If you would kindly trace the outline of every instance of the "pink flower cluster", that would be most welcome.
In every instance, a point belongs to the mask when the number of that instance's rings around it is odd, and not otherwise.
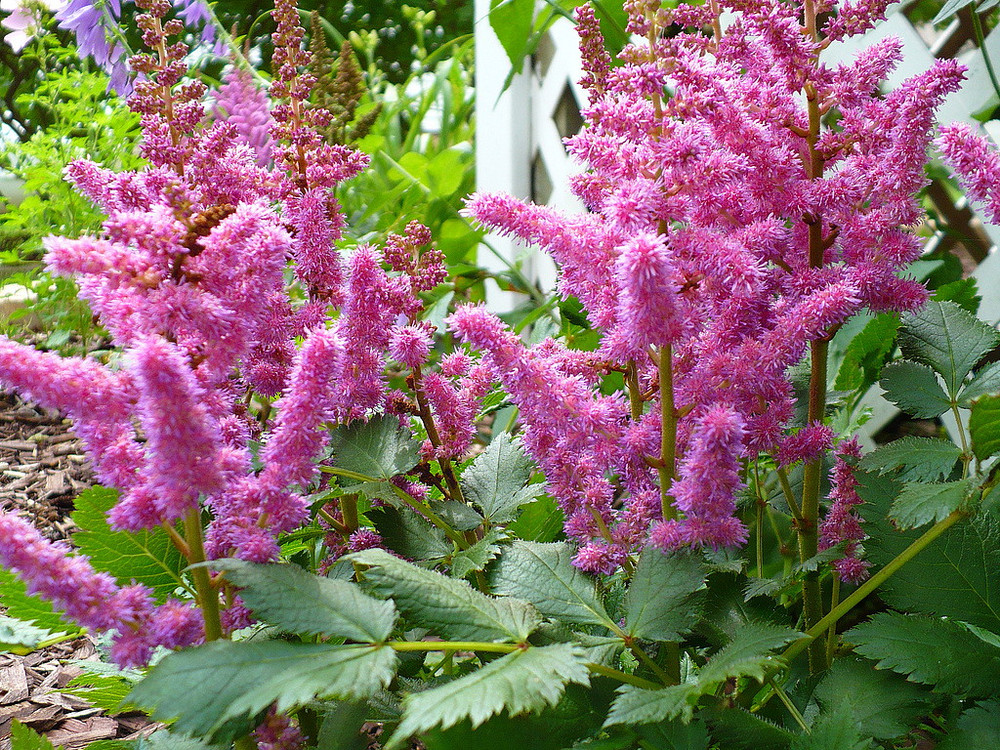
[[[577,297],[603,338],[599,351],[585,355],[549,341],[528,349],[495,317],[477,307],[455,313],[451,328],[483,355],[521,410],[526,446],[545,472],[566,515],[566,532],[583,544],[577,563],[586,570],[605,570],[638,546],[733,545],[745,541],[746,529],[733,515],[743,462],[771,453],[783,464],[815,460],[830,445],[831,433],[818,423],[793,433],[793,391],[787,372],[815,341],[830,337],[843,321],[858,311],[915,310],[927,292],[901,273],[920,253],[920,242],[907,228],[922,216],[916,194],[925,182],[924,168],[935,108],[964,76],[959,64],[943,59],[883,97],[878,86],[900,60],[900,42],[887,39],[846,64],[829,66],[820,57],[829,41],[865,31],[885,12],[886,1],[846,2],[837,13],[832,3],[729,0],[664,10],[659,2],[628,1],[631,33],[643,38],[620,52],[621,65],[610,66],[592,9],[577,10],[589,99],[583,132],[565,141],[569,152],[589,167],[572,185],[589,212],[570,214],[495,194],[474,195],[466,211],[489,228],[544,248],[559,265],[559,292]],[[631,397],[601,388],[612,371],[625,373]],[[661,404],[660,361],[669,355],[671,403]],[[676,431],[675,456],[665,456],[661,438],[666,424]],[[665,490],[677,519],[663,518],[658,495]],[[830,12],[825,27],[816,28],[814,12]]]
[[[423,366],[431,353],[429,333],[419,321],[423,304],[418,296],[444,280],[443,256],[431,247],[428,229],[415,224],[388,242],[388,264],[374,247],[362,246],[347,254],[336,247],[345,223],[332,191],[363,168],[368,157],[346,148],[326,145],[315,131],[324,114],[307,109],[309,86],[294,3],[284,0],[277,7],[275,106],[269,108],[255,89],[250,100],[236,101],[251,83],[234,74],[216,100],[223,108],[206,114],[204,85],[185,79],[184,46],[169,38],[184,29],[175,21],[161,22],[169,6],[157,0],[139,21],[146,44],[167,54],[140,56],[135,63],[148,77],[137,84],[132,106],[142,113],[148,169],[118,174],[85,160],[70,165],[66,176],[108,214],[101,233],[76,239],[49,238],[47,269],[73,278],[122,353],[107,366],[87,357],[60,357],[0,337],[0,384],[70,416],[89,453],[99,481],[122,492],[108,519],[116,529],[135,530],[175,525],[183,519],[206,517],[205,548],[209,559],[232,555],[259,562],[277,557],[277,536],[300,526],[309,516],[305,492],[317,479],[316,461],[328,441],[327,425],[396,409],[387,371]],[[0,512],[0,562],[17,569],[32,587],[89,627],[119,632],[117,654],[124,663],[143,663],[153,645],[185,645],[201,635],[180,622],[174,642],[157,623],[180,621],[190,604],[171,600],[156,608],[144,589],[121,588],[61,547],[45,544],[14,516]],[[436,454],[454,458],[469,449],[479,400],[489,386],[482,369],[468,363],[448,376],[424,379],[430,407],[439,418],[443,441]],[[357,530],[349,540],[352,550],[379,544],[378,536]],[[234,627],[246,619],[237,599],[222,619]],[[273,111],[270,141],[260,131]]]

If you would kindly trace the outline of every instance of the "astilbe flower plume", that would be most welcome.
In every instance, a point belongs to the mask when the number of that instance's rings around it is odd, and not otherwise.
[[[546,344],[527,349],[498,320],[479,308],[460,310],[451,327],[484,356],[521,410],[528,449],[551,480],[551,490],[567,514],[566,532],[582,544],[577,564],[602,573],[650,539],[659,547],[735,545],[746,539],[746,528],[733,516],[743,463],[769,453],[783,466],[802,460],[814,468],[833,437],[816,412],[810,426],[794,432],[794,393],[787,370],[857,311],[915,310],[927,292],[902,272],[920,254],[920,243],[908,229],[922,215],[916,194],[926,181],[923,169],[936,106],[959,85],[964,71],[956,62],[943,59],[883,97],[878,87],[900,60],[898,41],[888,40],[834,68],[820,59],[827,42],[864,32],[885,15],[885,0],[832,3],[732,0],[670,8],[639,0],[627,3],[630,32],[642,38],[623,49],[618,66],[610,66],[593,10],[585,6],[577,10],[588,100],[582,132],[566,141],[567,149],[589,169],[572,182],[588,213],[569,214],[497,194],[475,194],[467,204],[467,213],[491,229],[543,247],[559,265],[558,291],[579,298],[592,325],[604,335],[599,350],[583,368],[567,369],[569,354]],[[625,374],[628,394],[601,391],[604,376],[613,370]],[[819,10],[830,11],[824,28],[815,26]]]
[[[310,80],[293,1],[278,0],[273,107],[259,106],[259,112],[274,111],[270,160],[249,147],[232,110],[206,107],[207,87],[186,77],[186,47],[174,38],[184,30],[165,0],[144,0],[138,23],[150,52],[136,57],[131,64],[144,75],[129,103],[141,116],[148,168],[119,174],[87,161],[73,162],[66,176],[108,215],[99,233],[74,239],[49,238],[46,265],[53,274],[73,277],[120,354],[104,364],[90,357],[61,357],[0,337],[0,383],[46,406],[66,412],[83,441],[100,482],[120,492],[108,515],[112,527],[130,531],[165,528],[190,563],[230,555],[257,562],[276,559],[278,537],[309,519],[308,493],[317,480],[317,460],[328,440],[327,425],[393,411],[388,372],[395,358],[418,368],[432,351],[418,295],[444,279],[443,255],[429,245],[430,231],[415,223],[390,241],[388,264],[376,247],[363,245],[344,257],[336,245],[345,223],[332,191],[364,166],[367,158],[347,148],[327,145],[317,131],[325,116],[308,108]],[[59,545],[48,544],[13,514],[0,511],[0,562],[16,571],[36,590],[86,626],[116,632],[113,657],[128,665],[145,663],[156,645],[179,648],[202,638],[203,628],[191,601],[173,598],[156,605],[146,589],[119,586]],[[478,402],[489,388],[481,367],[466,363],[428,388],[445,437],[442,455],[457,456],[467,450]],[[247,625],[250,616],[237,596],[228,598],[220,619],[224,630]],[[355,528],[343,548],[362,549],[382,543],[377,533]],[[207,582],[198,597],[218,595]],[[413,483],[414,498],[427,488]]]

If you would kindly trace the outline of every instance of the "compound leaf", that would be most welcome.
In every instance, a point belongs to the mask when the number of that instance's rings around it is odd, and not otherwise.
[[[533,462],[525,453],[520,440],[505,432],[496,435],[485,451],[477,457],[464,471],[461,478],[462,489],[466,499],[474,503],[482,510],[485,517],[493,523],[506,523],[515,517],[520,507],[532,501],[546,489],[544,483],[525,486],[533,471]]]
[[[906,413],[916,418],[933,418],[950,409],[950,402],[933,371],[925,365],[905,360],[895,362],[885,367],[879,384],[885,392],[884,396]]]
[[[890,509],[890,516],[900,529],[916,528],[930,522],[935,522],[945,518],[960,506],[974,486],[970,480],[959,481],[937,484],[909,483],[904,486]]]
[[[338,468],[373,479],[386,481],[413,468],[419,462],[418,443],[411,435],[400,428],[398,418],[386,415],[373,418],[367,422],[355,421],[345,426],[340,426],[331,431],[330,450],[334,465]]]

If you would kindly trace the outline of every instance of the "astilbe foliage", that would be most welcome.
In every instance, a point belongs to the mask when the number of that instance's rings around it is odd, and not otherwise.
[[[746,539],[746,528],[733,516],[743,464],[769,453],[783,463],[817,462],[832,436],[819,424],[792,435],[793,391],[788,372],[814,341],[822,345],[848,317],[865,308],[875,312],[915,310],[927,298],[924,288],[900,273],[920,254],[920,243],[908,228],[922,216],[917,200],[936,107],[964,76],[958,63],[943,59],[883,97],[878,86],[900,61],[900,42],[887,39],[838,67],[825,64],[820,54],[831,41],[868,30],[884,13],[887,2],[848,3],[819,27],[830,3],[728,0],[663,10],[658,2],[626,2],[635,41],[620,52],[621,65],[611,67],[593,10],[577,10],[589,99],[582,133],[565,141],[569,152],[589,168],[572,185],[590,212],[572,215],[498,194],[475,194],[467,205],[468,214],[493,230],[542,246],[559,266],[559,292],[577,297],[604,339],[596,355],[587,359],[551,340],[527,349],[495,317],[479,307],[461,310],[450,320],[455,333],[478,349],[519,406],[527,444],[566,514],[566,531],[584,546],[576,562],[585,569],[604,572],[648,541],[659,547],[737,545]],[[629,393],[602,393],[603,375],[624,372]]]
[[[145,0],[138,22],[149,51],[131,62],[144,76],[129,103],[141,115],[148,169],[118,174],[86,161],[71,164],[66,176],[108,214],[98,236],[48,239],[47,267],[54,274],[72,277],[123,355],[107,366],[89,357],[65,358],[0,338],[0,383],[71,417],[100,482],[121,492],[108,517],[113,527],[130,531],[166,527],[190,563],[231,555],[258,562],[277,559],[277,536],[300,526],[310,515],[304,492],[318,475],[314,461],[327,443],[326,422],[347,421],[398,408],[400,399],[389,390],[387,368],[421,368],[430,354],[418,296],[444,279],[443,256],[431,247],[428,230],[415,224],[389,242],[389,265],[375,247],[361,246],[345,257],[336,246],[344,222],[332,190],[364,168],[367,157],[345,147],[327,145],[319,133],[329,115],[308,106],[311,83],[292,0],[276,3],[274,106],[256,99],[254,122],[233,110],[233,94],[251,83],[235,73],[215,100],[222,108],[205,108],[206,86],[186,77],[180,22],[165,19],[170,7],[166,0]],[[157,606],[143,587],[122,587],[61,546],[48,543],[12,513],[0,511],[0,560],[86,627],[117,633],[113,655],[122,664],[145,664],[156,645],[177,648],[219,634],[202,627],[191,602],[171,599]],[[427,387],[432,406],[442,420],[441,455],[461,455],[470,446],[476,399],[484,395],[482,369],[467,368]],[[345,531],[344,541],[353,551],[380,544],[379,535],[355,528]],[[247,610],[231,595],[221,619],[225,629],[245,625]],[[268,159],[260,127],[273,111]],[[205,580],[198,604],[208,612],[207,598],[218,597]],[[260,398],[274,398],[264,410],[251,407]],[[286,283],[287,268],[294,269],[294,284]]]

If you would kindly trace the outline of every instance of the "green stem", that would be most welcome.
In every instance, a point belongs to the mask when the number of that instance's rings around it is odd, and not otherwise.
[[[643,404],[638,379],[637,367],[634,360],[629,360],[624,377],[627,388],[630,406],[630,413],[631,417],[635,422],[642,418]]]
[[[597,663],[588,663],[587,666],[590,671],[597,674],[617,680],[623,683],[649,690],[658,690],[663,689],[663,685],[632,675],[626,673]]]
[[[805,635],[791,644],[782,655],[784,661],[792,660],[825,632],[829,628],[834,625],[855,606],[915,556],[962,518],[967,515],[967,511],[957,510],[944,519],[938,522],[834,608],[823,618],[807,630]]]
[[[978,14],[974,8],[971,12],[974,35],[977,43],[983,56],[984,62],[991,82],[998,97],[1000,97],[1000,85],[993,65],[987,49],[985,35]]]
[[[973,456],[968,443],[966,432],[957,403],[951,402],[951,411],[956,421],[962,450],[962,455],[963,469],[962,478],[964,479],[968,476],[970,464]]]
[[[358,509],[358,496],[355,494],[346,494],[339,497],[339,501],[343,523],[349,533],[355,531],[359,528]]]
[[[823,465],[821,457],[804,466],[801,511],[801,520],[797,520],[798,541],[800,562],[804,562],[818,553],[818,524],[821,474]],[[828,342],[824,340],[812,341],[811,352],[811,372],[807,424],[822,421],[825,410]],[[819,570],[807,573],[803,581],[803,607],[807,628],[813,628],[823,615]],[[826,668],[826,654],[822,638],[810,643],[810,671],[815,674]]]
[[[191,568],[191,575],[194,580],[198,604],[202,613],[206,641],[214,641],[223,637],[220,618],[218,594],[212,585],[209,571],[204,565]],[[206,556],[204,550],[200,510],[195,507],[184,520],[186,542],[189,550],[188,563],[193,566],[206,562]]]
[[[397,641],[384,644],[397,652],[432,652],[436,651],[445,652],[465,651],[474,652],[511,653],[518,650],[522,650],[522,646],[516,644],[464,641]]]
[[[836,628],[836,622],[830,626],[827,635],[827,641],[826,645],[827,657],[827,666],[832,666],[837,643]],[[834,611],[839,603],[840,589],[840,579],[838,575],[834,575],[832,587],[830,611]]]
[[[768,682],[795,721],[805,734],[809,734],[810,730],[801,713],[790,699],[786,692],[772,678]]]
[[[778,467],[776,471],[782,491],[792,515],[798,522],[802,522],[802,513],[798,506],[788,477],[787,472],[784,468]]]
[[[670,344],[661,346],[658,365],[659,392],[661,411],[661,444],[660,459],[661,465],[658,469],[661,495],[661,513],[664,520],[676,518],[676,513],[670,492],[675,473],[677,420],[674,398],[672,374],[672,350]]]

